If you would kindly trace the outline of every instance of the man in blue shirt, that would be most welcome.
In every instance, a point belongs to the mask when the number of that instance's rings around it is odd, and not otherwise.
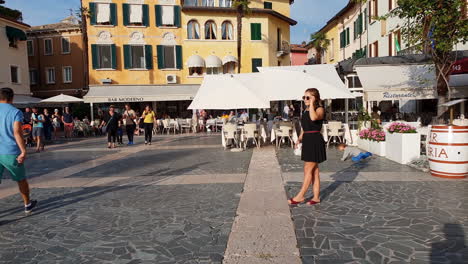
[[[26,158],[26,149],[22,133],[23,113],[12,105],[14,94],[13,90],[9,88],[1,88],[0,91],[0,181],[2,177],[5,169],[9,171],[13,180],[17,182],[19,190],[24,202],[26,213],[31,213],[37,202],[36,200],[30,200],[30,191],[28,183],[26,179],[26,173],[24,165],[24,162]]]

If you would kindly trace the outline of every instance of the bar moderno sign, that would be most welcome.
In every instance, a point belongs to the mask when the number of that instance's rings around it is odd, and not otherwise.
[[[148,101],[147,99],[146,101],[144,97],[108,97],[107,100],[107,102],[113,103],[124,102],[141,102]]]

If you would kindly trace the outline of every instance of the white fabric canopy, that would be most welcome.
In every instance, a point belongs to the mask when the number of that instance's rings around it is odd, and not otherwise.
[[[214,55],[209,55],[205,60],[207,69],[208,68],[217,68],[222,66],[223,64],[220,58]]]
[[[304,94],[304,91],[309,88],[317,88],[320,92],[322,99],[355,98],[348,89],[341,89],[330,84],[314,76],[298,71],[282,70],[275,69],[271,70],[268,70],[258,73],[239,74],[234,77],[252,90],[256,92],[264,98],[270,101],[297,100],[300,100]]]
[[[142,23],[143,13],[142,9],[142,5],[137,5],[134,4],[130,5],[130,23]]]
[[[222,60],[223,65],[230,62],[234,62],[236,63],[238,62],[237,58],[231,55],[226,55],[228,56],[225,56]]]
[[[188,109],[205,109],[220,110],[237,109],[260,108],[270,108],[270,103],[245,86],[231,75],[206,75],[196,95]]]
[[[42,100],[41,103],[72,103],[83,102],[84,100],[79,98],[67,95],[62,94]]]
[[[174,6],[169,6],[165,5],[163,6],[162,7],[162,24],[165,25],[174,25]]]
[[[110,6],[109,4],[105,4],[101,3],[97,5],[97,23],[103,23],[110,22]]]
[[[13,99],[13,104],[16,105],[26,105],[37,104],[41,102],[41,99],[25,95],[15,95]]]
[[[201,56],[197,55],[193,55],[189,57],[187,61],[187,65],[189,68],[194,67],[205,67],[205,61]]]

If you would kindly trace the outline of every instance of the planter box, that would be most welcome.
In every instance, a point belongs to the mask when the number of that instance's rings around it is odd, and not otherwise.
[[[385,156],[386,154],[386,141],[379,141],[381,142],[374,141],[370,141],[369,144],[369,148],[370,146],[369,152],[370,152],[375,155],[380,156]]]
[[[357,140],[357,142],[358,148],[364,151],[370,151],[370,142],[369,140],[365,140],[358,137]]]
[[[420,153],[421,135],[418,133],[386,133],[386,142],[388,143],[386,149],[386,157],[391,160],[397,162],[401,164],[406,164],[420,157]]]

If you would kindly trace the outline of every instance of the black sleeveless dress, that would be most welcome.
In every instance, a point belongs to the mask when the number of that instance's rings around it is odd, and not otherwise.
[[[320,163],[326,160],[326,149],[325,142],[321,133],[320,133],[323,124],[323,120],[312,121],[309,114],[309,111],[305,111],[302,116],[301,124],[304,132],[302,142],[302,152],[301,159],[306,162],[313,162]],[[315,131],[312,133],[307,133],[307,132]]]

